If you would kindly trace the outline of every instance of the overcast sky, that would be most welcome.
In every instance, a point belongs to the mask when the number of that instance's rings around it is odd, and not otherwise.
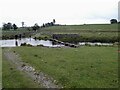
[[[110,19],[113,18],[118,18],[118,4],[119,0],[0,0],[0,27],[4,22],[6,23],[8,22],[15,23],[19,26],[21,26],[21,22],[24,21],[27,26],[30,26],[36,24],[34,23],[39,23],[37,24],[41,25],[44,23],[50,22],[54,19],[56,19],[56,23],[61,24],[81,24],[88,23],[92,24],[97,23],[109,23]]]

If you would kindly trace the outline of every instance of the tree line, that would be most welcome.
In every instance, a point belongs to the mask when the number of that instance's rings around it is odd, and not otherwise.
[[[3,30],[7,30],[14,29],[14,30],[18,29],[17,25],[15,24],[13,24],[9,22],[8,23],[4,23],[2,28]]]
[[[34,29],[35,31],[39,29],[40,28],[49,27],[50,26],[54,26],[56,22],[56,20],[54,18],[52,22],[45,23],[44,22],[42,26],[40,26],[36,23],[35,22],[34,26],[31,27],[33,31]],[[8,23],[4,23],[2,27],[2,30],[8,30],[12,29],[17,30],[18,28],[16,24],[13,24],[9,22]],[[117,21],[117,19],[111,19],[110,22],[111,24],[115,24],[120,23],[120,21]],[[24,26],[24,22],[20,22],[22,23],[22,28],[26,28]]]
[[[110,22],[111,24],[115,24],[120,23],[120,21],[117,21],[117,19],[111,19]]]
[[[49,27],[50,26],[54,26],[56,21],[55,20],[54,18],[52,22],[45,23],[44,22],[42,26],[40,26],[36,23],[31,27],[33,31],[34,30],[38,30],[40,28]],[[2,30],[8,30],[12,29],[17,30],[18,28],[19,27],[15,24],[13,24],[10,22],[6,23],[4,23],[2,27]],[[24,27],[25,23],[23,22],[21,22],[22,26],[22,28],[25,28],[25,25]],[[27,26],[27,28],[28,28],[28,27]]]
[[[33,30],[37,30],[37,29],[46,27],[53,26],[54,26],[56,21],[55,20],[54,18],[52,22],[45,23],[44,22],[42,26],[39,26],[36,22],[32,28]]]

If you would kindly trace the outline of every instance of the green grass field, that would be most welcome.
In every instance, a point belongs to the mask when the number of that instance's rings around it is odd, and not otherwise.
[[[117,47],[94,47],[82,46],[84,47],[76,48],[54,48],[36,47],[22,47],[12,48],[13,51],[17,52],[21,56],[23,61],[28,63],[39,71],[41,71],[47,74],[57,80],[57,82],[61,84],[65,87],[70,88],[117,88],[118,86],[118,52]]]
[[[108,42],[106,43],[113,42],[118,42],[118,32],[119,34],[118,29],[118,24],[88,24],[86,25],[72,25],[60,26],[56,26],[43,28],[37,31],[39,32],[34,36],[39,37],[46,36],[51,37],[52,34],[79,34],[80,36],[80,38],[74,39],[75,42],[75,40],[77,41],[92,42],[96,41],[99,42]],[[71,39],[67,39],[67,41],[74,41],[73,40],[73,38]],[[59,39],[62,41],[66,41],[65,39]]]
[[[6,59],[3,55],[2,62],[2,88],[41,88],[39,85],[34,82],[27,76],[23,73],[17,70],[15,66],[14,67],[14,63],[13,65],[10,61],[6,60]]]
[[[77,32],[82,31],[90,31],[94,32],[95,31],[104,31],[102,32],[106,31],[110,32],[111,31],[118,31],[118,24],[88,24],[84,25],[70,25],[56,26],[44,28],[44,30],[50,30],[56,32],[58,31],[59,32],[69,31],[67,32],[71,31],[75,32],[79,31]]]
[[[62,84],[64,88],[117,88],[118,86],[118,48],[117,46],[109,47],[100,46],[102,47],[94,46],[82,46],[78,48],[71,48],[67,47],[61,48],[57,48],[37,47],[28,47],[24,46],[26,47],[18,47],[12,48],[12,51],[14,51],[19,54],[24,62],[28,63],[32,66],[38,71],[42,71],[43,72],[49,76],[54,78],[54,79],[58,81],[56,83]],[[37,31],[38,32],[29,31],[26,29],[20,29],[16,31],[1,31],[3,35],[8,36],[13,36],[17,34],[25,33],[29,36],[32,32],[33,37],[45,37],[43,36],[51,37],[51,35],[56,33],[67,34],[72,33],[79,34],[83,40],[95,40],[93,39],[108,41],[116,41],[120,32],[118,32],[118,25],[116,24],[91,24],[87,25],[73,25],[55,26],[42,28]],[[2,59],[2,68],[3,74],[2,72],[3,78],[3,87],[10,88],[8,87],[15,88],[28,88],[32,87],[37,89],[38,85],[34,83],[29,79],[23,73],[19,72],[11,62],[8,62],[4,56]],[[11,77],[15,77],[14,79]],[[13,68],[12,70],[10,69]]]
[[[18,34],[24,34],[25,32],[25,36],[28,37],[31,35],[31,36],[39,38],[43,38],[45,37],[52,38],[50,37],[54,34],[79,34],[80,36],[80,37],[76,39],[72,38],[66,38],[68,39],[64,38],[59,40],[61,41],[72,42],[72,41],[79,42],[96,42],[109,43],[113,43],[118,42],[118,38],[119,39],[118,36],[118,35],[120,32],[118,32],[118,24],[87,24],[85,25],[67,25],[57,26],[53,26],[49,27],[41,28],[35,32],[31,30],[33,29],[30,29],[30,31],[26,28],[20,28],[17,30],[16,31],[12,30],[3,30],[2,33],[2,38],[4,39],[11,38],[9,37],[14,38],[15,35]]]
[[[118,28],[118,24],[86,24],[84,25],[67,25],[53,26],[42,28],[39,29],[37,33],[38,33],[38,36],[40,32],[40,36],[42,34],[46,34],[50,35],[54,33],[63,33],[61,34],[68,33],[77,33],[81,35],[85,33],[88,35],[90,34],[91,35],[99,35],[98,33],[104,34],[102,33],[107,34],[108,32],[108,35],[111,34],[110,37],[112,34],[117,35],[118,31],[119,31]],[[28,28],[20,28],[16,30],[2,30],[0,27],[0,33],[1,31],[2,35],[6,35],[8,36],[22,33],[26,33],[27,31],[27,33],[32,32],[32,31],[31,27],[28,31]]]

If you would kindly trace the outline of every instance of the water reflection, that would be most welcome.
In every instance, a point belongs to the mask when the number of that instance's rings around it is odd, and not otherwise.
[[[106,43],[94,42],[96,43],[88,42],[79,42],[79,45],[89,45],[96,46],[94,45],[103,46],[112,46],[114,44],[112,43]]]
[[[51,47],[60,47],[65,45],[59,44],[53,44],[52,41],[46,40],[47,41],[43,40],[36,40],[32,38],[21,38],[23,39],[19,39],[15,40],[17,39],[7,40],[0,40],[0,47],[12,47],[21,46],[22,42],[23,43],[29,44],[33,46],[41,45]]]
[[[12,47],[21,46],[22,42],[23,43],[29,44],[33,46],[41,45],[49,47],[60,47],[65,45],[63,45],[64,43],[63,42],[59,43],[53,42],[49,40],[39,40],[31,38],[20,38],[22,39],[19,39],[15,40],[17,39],[5,40],[0,40],[0,47]],[[95,42],[97,43],[85,42],[79,42],[79,44],[80,46],[85,45],[92,45],[92,46],[97,45],[110,46],[114,44],[110,43],[101,43]]]
[[[18,41],[16,39],[15,44],[17,47],[18,45]]]

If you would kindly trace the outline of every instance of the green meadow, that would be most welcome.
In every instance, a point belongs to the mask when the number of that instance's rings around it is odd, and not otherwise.
[[[118,31],[118,24],[87,24],[83,25],[70,25],[56,26],[43,28],[37,31],[39,32],[35,34],[35,37],[41,38],[42,36],[42,38],[45,37],[52,37],[53,34],[77,34],[81,37],[77,38],[66,38],[68,39],[64,38],[59,40],[69,42],[75,41],[78,42],[101,42],[105,43],[105,42],[109,43],[113,42],[112,43],[118,42],[119,38],[118,37],[119,32]]]
[[[39,72],[42,72],[46,74],[56,80],[56,84],[60,84],[61,85],[65,88],[118,88],[118,47],[116,46],[81,46],[77,48],[64,47],[58,48],[53,48],[38,46],[39,47],[22,46],[21,47],[17,47],[11,48],[11,52],[14,52],[20,56],[23,62],[27,63],[33,67]],[[29,37],[29,35],[32,35],[32,37],[42,38],[46,37],[51,38],[53,34],[79,34],[80,38],[76,39],[78,41],[83,41],[87,42],[92,41],[98,41],[110,43],[112,42],[113,43],[117,42],[119,38],[118,37],[119,32],[118,31],[118,24],[85,24],[83,25],[68,25],[56,26],[41,28],[35,32],[32,31],[27,29],[26,28],[22,29],[21,28],[15,31],[14,30],[10,30],[2,31],[2,35],[6,37],[13,37],[15,36],[13,35],[26,33],[26,37]],[[42,87],[35,83],[22,72],[16,69],[16,67],[12,62],[8,61],[6,57],[1,54],[1,56],[3,56],[2,61],[2,83],[4,88],[38,88]],[[70,38],[71,39],[61,39],[61,41],[70,41],[75,39]],[[6,48],[2,48],[3,54],[5,49],[8,49]]]
[[[65,87],[63,88],[117,88],[118,86],[118,52],[117,47],[94,47],[82,46],[84,47],[76,48],[54,48],[36,47],[22,47],[12,48],[12,50],[19,54],[22,58],[23,61],[30,64],[32,66],[36,68],[36,70],[41,71],[52,77],[56,80],[58,80],[55,82],[59,83]]]
[[[53,26],[49,27],[41,28],[38,30],[36,31],[38,32],[33,32],[31,28],[30,27],[28,31],[28,28],[20,28],[15,31],[13,30],[6,30],[2,31],[2,33],[3,39],[7,39],[9,37],[15,38],[13,37],[17,34],[25,34],[26,37],[29,37],[31,35],[33,37],[41,38],[42,36],[42,40],[44,36],[45,37],[51,38],[53,34],[76,34],[80,35],[80,37],[76,39],[77,38],[60,39],[62,41],[66,41],[70,42],[74,40],[74,41],[78,42],[79,41],[84,42],[82,41],[87,42],[106,42],[111,43],[111,42],[113,43],[118,42],[119,38],[118,37],[119,32],[118,31],[118,24],[86,24],[82,25],[69,25]]]
[[[20,71],[16,69],[16,66],[5,58],[3,54],[2,65],[2,88],[42,88],[36,83],[32,81],[34,80],[30,79],[27,75],[24,74],[26,73],[20,72]],[[4,49],[3,50],[4,52]]]

